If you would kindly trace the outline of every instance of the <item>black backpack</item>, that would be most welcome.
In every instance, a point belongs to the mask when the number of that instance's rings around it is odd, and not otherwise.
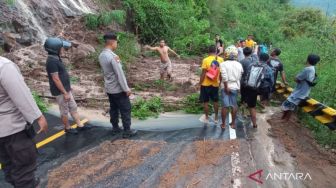
[[[318,79],[318,76],[315,72],[315,76],[312,82],[311,82],[307,80],[305,80],[307,84],[311,87],[315,87],[316,86],[318,82],[317,83]]]

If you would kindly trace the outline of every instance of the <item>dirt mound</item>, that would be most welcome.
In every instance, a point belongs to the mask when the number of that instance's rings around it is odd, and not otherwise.
[[[113,142],[107,141],[98,146],[93,149],[80,154],[61,165],[60,167],[50,172],[48,178],[49,179],[47,187],[64,187],[62,188],[71,187],[82,187],[84,184],[87,188],[91,184],[105,179],[117,172],[123,170],[134,167],[141,164],[145,159],[154,155],[159,152],[165,143],[164,142],[144,141],[118,140]]]
[[[199,76],[200,58],[180,59],[172,59],[173,72],[172,70],[173,81],[160,81],[160,61],[159,57],[146,57],[144,58],[140,58],[132,64],[131,64],[129,73],[128,78],[130,85],[133,89],[135,95],[146,99],[151,97],[156,96],[162,97],[165,102],[172,103],[176,103],[176,101],[181,101],[182,98],[189,94],[194,93],[198,91]]]
[[[180,185],[183,187],[195,187],[193,186],[202,187],[206,187],[206,185],[201,181],[207,177],[211,177],[214,173],[215,167],[220,165],[224,156],[229,156],[233,152],[237,152],[239,147],[239,143],[237,140],[229,141],[203,140],[205,141],[196,141],[192,144],[187,146],[183,152],[179,157],[175,165],[171,167],[171,169],[160,178],[160,185],[157,187],[175,187]]]
[[[324,188],[335,187],[336,173],[336,155],[330,152],[326,151],[317,144],[315,140],[312,136],[310,131],[306,128],[301,125],[296,117],[292,117],[290,121],[284,123],[281,119],[281,114],[277,113],[272,116],[268,121],[272,127],[271,129],[272,135],[276,135],[276,136],[285,146],[288,151],[295,160],[300,171],[306,173],[310,173],[313,181],[310,181],[309,184],[305,182],[307,187],[319,187]]]

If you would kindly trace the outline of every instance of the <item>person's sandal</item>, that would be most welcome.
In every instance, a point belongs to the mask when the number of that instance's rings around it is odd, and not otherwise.
[[[226,125],[225,124],[221,124],[221,127],[224,131],[226,127]]]
[[[258,128],[258,126],[257,125],[253,125],[253,128]]]
[[[82,127],[77,126],[76,130],[77,128],[77,131],[83,131],[88,130],[93,128],[93,126],[89,124],[88,124],[86,125],[85,125]]]
[[[76,129],[70,128],[68,129],[66,129],[64,130],[66,134],[70,134],[74,135],[78,134],[78,131]]]

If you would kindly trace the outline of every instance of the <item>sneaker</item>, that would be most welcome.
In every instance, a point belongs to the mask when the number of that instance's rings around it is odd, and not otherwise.
[[[78,132],[79,131],[83,131],[88,130],[92,128],[93,128],[93,126],[89,124],[86,124],[88,125],[84,125],[83,127],[78,127],[76,128]]]
[[[113,128],[112,131],[112,135],[114,135],[118,134],[122,132],[122,129],[118,127],[119,128]]]
[[[205,115],[203,115],[199,118],[199,122],[200,121],[205,124],[209,124],[209,120],[208,118],[207,120]]]
[[[134,136],[138,133],[137,132],[136,130],[127,130],[123,132],[123,138],[129,138]]]
[[[78,131],[76,129],[70,128],[68,129],[66,129],[64,130],[66,134],[78,134]]]
[[[217,125],[218,125],[219,120],[218,119],[218,118],[214,120],[215,127]]]

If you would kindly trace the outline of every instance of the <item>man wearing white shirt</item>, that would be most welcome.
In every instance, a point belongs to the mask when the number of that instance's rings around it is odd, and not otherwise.
[[[225,122],[228,110],[231,106],[232,110],[232,119],[231,128],[235,128],[235,122],[236,116],[238,109],[237,100],[237,96],[240,89],[240,83],[243,72],[243,68],[241,64],[237,61],[238,51],[238,49],[234,46],[230,46],[225,50],[226,58],[227,59],[224,63],[220,64],[220,69],[222,78],[223,86],[222,91],[221,89],[222,99],[222,123],[221,128],[224,129],[226,128]]]

